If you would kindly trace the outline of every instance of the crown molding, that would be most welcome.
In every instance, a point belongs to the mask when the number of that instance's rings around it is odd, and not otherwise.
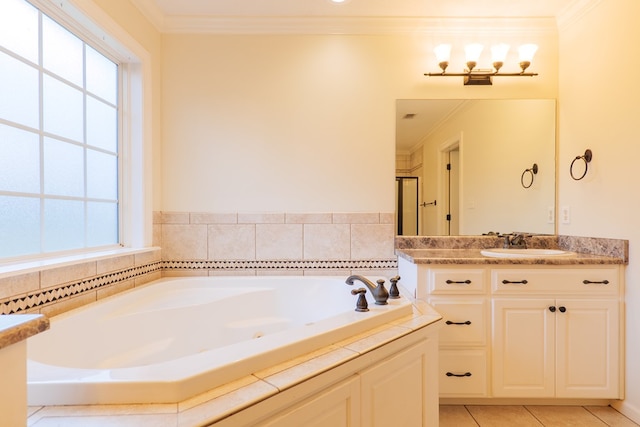
[[[131,2],[150,22],[159,32],[164,32],[165,26],[165,15],[162,11],[156,4],[153,0],[131,0]]]
[[[255,17],[202,16],[165,16],[162,32],[173,33],[255,34],[404,34],[409,33],[432,34],[471,34],[481,30],[485,34],[537,34],[557,31],[555,18],[442,18],[420,17]],[[138,2],[151,0],[134,0]]]
[[[602,2],[599,0],[575,0],[562,10],[557,17],[557,25],[559,30],[564,30],[580,20],[589,12]]]

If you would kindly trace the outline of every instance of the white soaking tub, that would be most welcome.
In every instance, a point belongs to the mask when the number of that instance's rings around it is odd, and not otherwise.
[[[28,340],[28,405],[159,403],[178,402],[241,377],[323,347],[412,313],[412,307],[407,298],[392,300],[385,306],[375,305],[368,291],[369,312],[355,312],[356,297],[349,293],[354,287],[345,284],[345,277],[212,277],[166,278],[51,318],[51,329]]]

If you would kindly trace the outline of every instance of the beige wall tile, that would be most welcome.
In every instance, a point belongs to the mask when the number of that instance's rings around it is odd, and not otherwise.
[[[236,224],[238,221],[238,217],[237,213],[191,213],[190,220],[192,224]]]
[[[85,263],[82,263],[41,271],[40,276],[41,288],[47,288],[61,284],[79,280],[90,277],[95,276],[97,271],[96,262],[89,262]]]
[[[183,269],[174,269],[170,270],[163,271],[163,277],[197,277],[208,276],[207,270]]]
[[[134,267],[134,255],[127,255],[111,258],[104,259],[96,261],[96,270],[97,274],[100,274]]]
[[[134,278],[135,286],[140,286],[148,283],[152,281],[160,279],[162,276],[162,272],[160,271],[157,271],[150,273],[139,276]]]
[[[351,259],[359,259],[363,260],[372,259],[388,259],[394,257],[394,228],[393,224],[353,224],[351,227]]]
[[[161,224],[153,224],[152,227],[152,245],[161,247],[162,245],[162,228]]]
[[[155,224],[160,224],[162,221],[162,212],[158,211],[153,211],[152,214],[152,223]]]
[[[191,225],[163,224],[162,229],[162,240],[164,245],[162,255],[165,260],[204,260],[207,256],[207,225]]]
[[[238,224],[265,224],[284,223],[285,215],[284,213],[238,213]]]
[[[287,213],[285,216],[286,223],[305,224],[328,224],[332,223],[332,213]]]
[[[395,224],[395,213],[393,212],[383,212],[381,213],[380,214],[380,223],[383,224]]]
[[[88,291],[77,296],[69,298],[64,298],[57,302],[46,305],[40,308],[40,313],[50,317],[54,316],[85,305],[97,301],[97,295],[96,291]]]
[[[265,277],[268,276],[303,276],[303,270],[295,269],[269,269],[267,270],[258,270],[256,275]]]
[[[344,260],[350,258],[350,226],[347,224],[304,224],[304,260]]]
[[[219,225],[208,225],[208,259],[213,260],[255,260],[256,252],[256,236],[255,225],[251,224],[242,224],[232,225],[221,224]]]
[[[159,249],[150,250],[145,252],[138,253],[134,255],[134,260],[135,266],[139,266],[146,265],[151,263],[156,262],[161,260],[161,255],[162,251]]]
[[[189,212],[162,212],[161,223],[164,224],[188,224],[190,219]]]
[[[378,224],[380,221],[380,216],[377,212],[375,213],[333,213],[333,223],[338,224]]]
[[[209,270],[208,273],[209,276],[256,276],[256,270],[254,269],[230,270],[220,269],[218,270]]]
[[[101,288],[97,290],[97,300],[108,297],[133,288],[135,287],[135,283],[133,279],[123,281]]]
[[[256,224],[256,260],[297,260],[302,259],[303,253],[303,228],[302,224]]]
[[[40,285],[40,276],[39,272],[34,272],[0,279],[0,300],[23,294],[39,289]]]

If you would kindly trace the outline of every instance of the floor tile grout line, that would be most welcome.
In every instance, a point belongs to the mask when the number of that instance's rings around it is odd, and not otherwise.
[[[527,405],[522,405],[525,410],[541,425],[539,426],[545,427],[543,422],[538,417],[537,418],[535,414],[530,411]]]

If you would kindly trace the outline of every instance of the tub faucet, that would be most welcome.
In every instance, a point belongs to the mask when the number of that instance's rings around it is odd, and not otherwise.
[[[345,283],[349,285],[353,285],[355,279],[363,283],[369,290],[373,296],[375,300],[375,304],[380,305],[386,305],[389,297],[389,293],[384,286],[384,280],[382,279],[377,280],[377,285],[374,285],[370,280],[363,276],[359,275],[351,275],[346,279]]]

